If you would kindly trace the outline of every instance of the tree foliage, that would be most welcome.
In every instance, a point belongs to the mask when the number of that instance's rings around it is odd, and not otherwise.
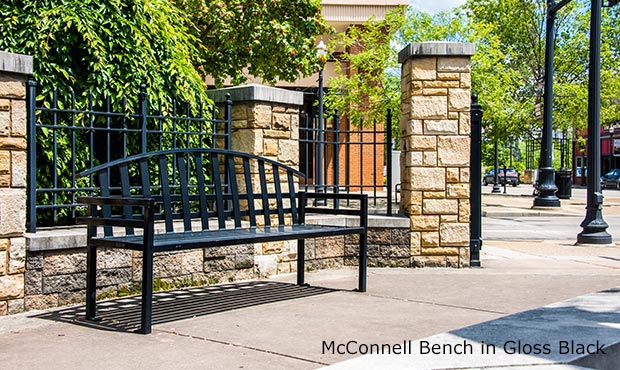
[[[456,8],[451,12],[442,12],[431,15],[425,12],[409,8],[406,14],[406,23],[399,33],[399,42],[403,45],[413,42],[442,41],[453,42],[470,42],[470,28],[467,26],[469,21],[460,8]]]
[[[542,124],[545,36],[547,2],[543,0],[468,0],[465,5],[449,13],[441,13],[432,16],[421,12],[409,12],[407,25],[402,32],[404,42],[414,42],[440,40],[473,42],[476,46],[476,52],[472,59],[472,74],[473,92],[478,94],[484,110],[484,123],[485,135],[502,141],[537,136]],[[590,25],[589,1],[575,0],[558,12],[556,20],[556,37],[554,87],[554,129],[584,128],[587,121],[589,29]],[[620,36],[620,7],[603,10],[601,59],[602,71],[601,80],[602,120],[603,126],[620,120],[620,78],[616,72],[620,66],[619,50],[617,40]]]
[[[330,42],[330,50],[343,50],[336,67],[337,76],[328,80],[329,92],[325,100],[327,106],[332,109],[338,109],[354,124],[361,122],[371,122],[376,119],[383,120],[389,108],[393,113],[393,123],[398,124],[400,107],[400,78],[397,61],[397,55],[393,41],[399,30],[405,22],[404,9],[399,8],[388,13],[383,20],[370,19],[362,25],[350,27],[347,31],[339,34]]]
[[[187,100],[192,100],[205,89],[203,79],[194,67],[199,61],[197,57],[200,46],[190,31],[193,26],[185,15],[167,0],[82,0],[78,1],[58,0],[8,0],[0,3],[0,49],[32,55],[34,59],[34,76],[46,93],[53,87],[66,94],[71,88],[80,96],[84,96],[91,90],[97,98],[105,95],[116,96],[137,97],[138,84],[145,83],[154,95],[174,96]]]
[[[111,95],[133,97],[140,83],[146,84],[151,93],[160,97],[173,96],[186,101],[194,101],[197,94],[205,99],[205,77],[210,75],[220,84],[228,75],[237,83],[243,82],[249,74],[272,82],[278,79],[291,81],[316,71],[318,67],[314,42],[316,36],[329,31],[320,13],[320,0],[264,0],[260,1],[238,0],[173,0],[7,0],[0,3],[0,50],[33,55],[35,60],[35,77],[45,89],[53,86],[66,93],[71,88],[81,96],[92,90],[95,96]]]
[[[294,81],[300,77],[309,75],[319,68],[314,42],[318,35],[331,32],[321,15],[320,0],[307,0],[303,1],[289,0],[217,0],[213,1],[197,0],[174,0],[175,3],[189,15],[194,24],[195,37],[199,39],[202,47],[200,68],[204,73],[213,77],[218,85],[228,76],[232,77],[233,84],[243,83],[249,75],[263,78],[268,84],[278,80]]]

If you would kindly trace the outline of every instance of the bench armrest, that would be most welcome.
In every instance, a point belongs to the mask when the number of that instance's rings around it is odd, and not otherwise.
[[[152,221],[154,206],[154,200],[150,198],[111,196],[82,196],[77,198],[77,202],[88,205],[90,210],[88,216],[84,217],[78,217],[75,221],[79,224],[85,224],[91,226],[117,226],[131,228],[148,228]],[[121,206],[126,207],[127,213],[131,214],[131,208],[138,207],[143,208],[142,216],[140,219],[113,217],[110,214],[109,207],[107,213],[105,208],[102,216],[98,216],[96,210],[93,206]]]
[[[360,226],[367,227],[368,211],[368,194],[334,193],[305,193],[305,198],[340,200],[355,200],[360,202],[359,209],[351,208],[338,208],[338,209],[322,207],[305,207],[304,211],[307,213],[330,214],[343,215],[354,215],[360,217]]]

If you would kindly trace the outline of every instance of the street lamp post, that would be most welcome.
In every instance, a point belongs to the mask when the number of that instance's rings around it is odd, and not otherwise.
[[[324,131],[324,97],[323,80],[324,62],[326,61],[327,53],[327,48],[322,39],[317,46],[317,57],[321,64],[318,77],[318,114],[317,133],[316,162],[316,173],[315,190],[318,194],[324,192],[323,185],[324,185],[323,172],[324,161],[323,157]],[[317,205],[324,205],[325,200],[317,200]]]
[[[553,111],[553,86],[555,33],[554,24],[559,5],[566,5],[567,1],[556,4],[554,0],[547,0],[546,38],[545,61],[544,98],[543,124],[541,148],[539,167],[539,190],[538,195],[534,200],[533,205],[544,207],[560,207],[560,200],[555,194],[558,190],[554,180],[554,171],[552,163],[552,141],[553,119],[552,115]]]
[[[602,217],[603,197],[600,182],[601,163],[600,155],[601,151],[600,136],[600,47],[601,25],[602,0],[591,0],[591,7],[589,70],[588,105],[588,147],[587,166],[588,170],[587,179],[587,198],[586,215],[581,224],[582,232],[577,235],[577,244],[608,244],[612,243],[612,236],[605,230],[609,227]],[[618,1],[608,1],[608,6],[615,5]]]

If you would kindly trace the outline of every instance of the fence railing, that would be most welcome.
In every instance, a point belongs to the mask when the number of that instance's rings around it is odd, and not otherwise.
[[[364,192],[369,195],[369,203],[374,209],[374,213],[392,215],[392,207],[394,186],[392,176],[392,135],[391,126],[392,116],[389,110],[384,123],[374,120],[370,125],[362,121],[353,126],[347,119],[343,124],[337,112],[330,117],[325,117],[321,136],[319,132],[318,118],[302,112],[299,136],[300,146],[300,171],[305,174],[305,191],[329,192],[338,193]],[[324,178],[317,181],[317,166],[322,166]],[[318,146],[322,146],[324,155],[316,157]],[[322,164],[316,161],[322,156]],[[333,207],[340,207],[339,203],[335,203]]]
[[[153,150],[210,147],[231,148],[231,119],[232,101],[228,97],[223,119],[216,119],[215,106],[205,106],[202,102],[193,105],[175,100],[150,102],[145,85],[140,86],[136,104],[127,103],[127,99],[97,98],[90,93],[86,99],[78,100],[73,92],[67,97],[59,97],[55,89],[49,101],[37,101],[37,83],[29,80],[27,89],[28,119],[28,232],[35,232],[38,226],[53,226],[73,224],[78,206],[76,198],[96,190],[92,178],[78,178],[76,174],[97,164]]]

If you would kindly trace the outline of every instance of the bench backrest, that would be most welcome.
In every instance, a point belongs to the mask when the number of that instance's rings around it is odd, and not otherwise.
[[[164,220],[166,233],[174,231],[174,220],[182,220],[184,231],[196,231],[197,226],[192,227],[192,221],[200,220],[200,229],[204,230],[215,227],[209,220],[216,220],[217,229],[227,228],[226,221],[231,219],[235,227],[241,227],[244,220],[251,226],[268,226],[299,223],[297,185],[296,179],[304,175],[293,168],[266,158],[241,152],[213,149],[178,149],[174,150],[146,153],[128,157],[97,166],[83,172],[79,176],[94,176],[102,196],[144,197],[153,199],[156,205],[154,219]],[[117,208],[105,205],[102,210],[104,217],[135,218],[135,210],[130,207]],[[114,234],[111,227],[105,227],[106,236]],[[126,233],[133,234],[133,229],[127,228]]]

